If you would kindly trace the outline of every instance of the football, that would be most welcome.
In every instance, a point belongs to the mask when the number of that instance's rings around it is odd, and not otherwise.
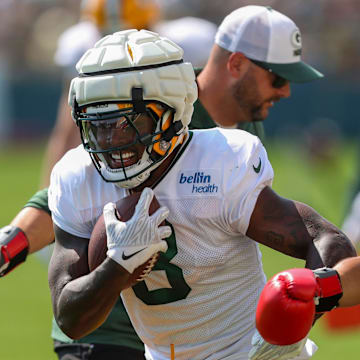
[[[97,221],[93,229],[88,246],[88,262],[90,271],[92,271],[104,261],[106,257],[107,247],[107,238],[103,213]],[[142,192],[136,192],[116,202],[117,214],[120,220],[126,222],[131,218],[135,210],[136,205]],[[146,262],[134,270],[129,279],[129,286],[131,286],[142,280],[150,272],[157,260],[159,254],[156,254]],[[149,208],[149,215],[152,215],[156,210],[160,208],[160,204],[159,203],[154,194],[154,196]]]

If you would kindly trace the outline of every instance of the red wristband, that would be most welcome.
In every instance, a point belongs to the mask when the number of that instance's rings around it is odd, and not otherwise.
[[[313,271],[321,292],[319,298],[319,302],[316,306],[316,312],[324,312],[329,311],[338,306],[338,302],[341,297],[343,293],[339,275],[336,270],[329,268],[324,267]]]
[[[0,230],[0,251],[2,256],[0,258],[0,277],[6,274],[16,267],[16,266],[25,261],[28,253],[29,244],[27,238],[25,234],[20,228],[12,226],[6,226]]]

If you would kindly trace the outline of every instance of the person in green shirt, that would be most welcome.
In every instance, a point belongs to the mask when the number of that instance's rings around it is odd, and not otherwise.
[[[245,16],[237,13],[242,7],[225,18],[216,35],[215,42],[208,61],[204,68],[196,71],[199,94],[199,98],[194,105],[194,111],[190,125],[190,129],[203,129],[217,126],[240,129],[251,132],[263,140],[264,132],[262,122],[268,116],[269,110],[277,101],[290,96],[290,82],[307,82],[323,77],[316,70],[301,62],[299,55],[297,60],[299,74],[284,70],[287,66],[279,66],[250,56],[246,47],[242,47],[243,39],[239,33],[233,40],[227,36],[230,27],[237,28],[243,22],[247,22],[247,17],[255,23],[257,15]],[[144,359],[143,345],[133,329],[120,298],[105,323],[92,333],[81,339],[74,341],[63,334],[54,320],[52,333],[54,348],[60,360],[73,359],[106,359]],[[54,238],[53,226],[47,202],[47,188],[36,193],[8,226],[0,229],[0,276],[5,274],[24,261],[27,255],[37,251],[53,242]],[[295,49],[301,50],[301,43],[298,37]],[[267,14],[271,17],[271,9],[260,7]],[[281,42],[275,50],[280,51]],[[232,40],[224,43],[224,38]],[[261,41],[255,37],[252,41]],[[268,86],[269,81],[273,87]],[[275,32],[280,30],[275,28]]]

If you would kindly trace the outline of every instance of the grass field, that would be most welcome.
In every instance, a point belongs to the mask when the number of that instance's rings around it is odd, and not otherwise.
[[[0,296],[1,300],[0,313],[0,360],[52,360],[57,359],[52,351],[52,344],[50,336],[51,310],[47,279],[47,268],[34,256],[30,256],[25,264],[0,280]],[[306,202],[316,208],[319,212],[337,225],[341,222],[346,204],[346,192],[355,174],[356,155],[355,146],[350,143],[338,149],[336,157],[329,163],[313,162],[294,145],[289,145],[270,143],[267,147],[275,172],[274,189],[284,196]],[[38,187],[43,146],[31,146],[2,148],[0,152],[0,197],[2,204],[0,208],[0,226],[6,225]],[[313,360],[329,360],[336,359],[357,360],[360,330],[339,334],[328,333],[321,320],[312,330],[311,337],[320,347]],[[303,262],[284,256],[266,248],[262,248],[265,271],[269,277],[280,270],[295,266],[303,266]]]

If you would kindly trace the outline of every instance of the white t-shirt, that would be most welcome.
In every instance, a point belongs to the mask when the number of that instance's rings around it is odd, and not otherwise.
[[[94,46],[94,45],[102,36],[97,27],[91,21],[82,21],[70,27],[61,34],[58,40],[57,49],[54,58],[55,63],[64,69],[65,75],[70,79],[78,75],[75,66],[78,61],[86,51]]]
[[[170,359],[171,344],[174,344],[176,360],[207,359],[246,359],[251,346],[257,300],[265,281],[258,244],[245,235],[258,195],[265,186],[272,186],[273,171],[265,150],[258,138],[242,130],[216,129],[192,131],[178,155],[178,158],[154,190],[159,203],[168,207],[170,211],[167,220],[173,228],[173,234],[168,240],[169,250],[159,260],[156,267],[144,281],[122,292],[122,297],[136,331],[145,344],[148,359]],[[127,195],[127,191],[102,180],[84,149],[81,146],[68,152],[56,165],[52,173],[49,191],[49,206],[52,212],[54,223],[65,231],[80,237],[89,238],[93,228],[105,204],[110,201],[114,202]]]
[[[190,62],[195,68],[200,67],[204,67],[209,57],[214,42],[217,26],[213,23],[205,19],[189,16],[170,20],[160,21],[154,25],[152,30],[170,39],[180,46],[184,51],[184,61]]]
[[[347,215],[345,219],[343,224],[342,229],[346,235],[347,235],[354,245],[354,246],[358,247],[360,242],[360,229],[359,225],[360,221],[360,192],[358,193],[357,193],[352,203],[350,212]]]

